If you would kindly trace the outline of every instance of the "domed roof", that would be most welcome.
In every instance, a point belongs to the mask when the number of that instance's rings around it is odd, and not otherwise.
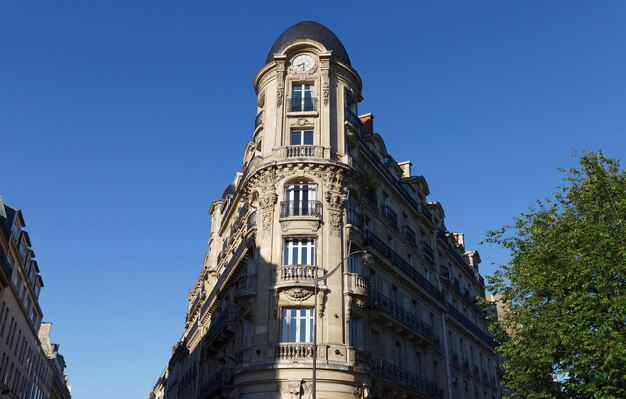
[[[266,63],[270,63],[273,59],[274,54],[280,53],[288,43],[301,39],[310,39],[321,43],[328,51],[332,51],[332,56],[344,63],[351,66],[350,60],[346,50],[341,42],[333,32],[323,25],[319,23],[311,21],[303,21],[292,26],[282,33],[275,42],[269,52]]]

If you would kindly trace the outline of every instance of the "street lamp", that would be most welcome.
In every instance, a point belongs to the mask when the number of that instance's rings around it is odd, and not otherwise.
[[[358,250],[350,253],[341,260],[338,265],[333,268],[329,273],[321,277],[318,276],[319,267],[315,267],[314,292],[314,312],[313,345],[312,388],[312,399],[316,399],[316,382],[317,360],[317,336],[318,304],[318,299],[319,283],[328,279],[343,265],[343,262],[351,256],[361,253],[361,263],[365,265],[373,264],[375,258],[365,250]]]

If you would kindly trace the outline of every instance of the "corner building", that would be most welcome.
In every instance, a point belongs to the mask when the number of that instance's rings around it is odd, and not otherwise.
[[[254,131],[244,153],[242,169],[220,199],[211,204],[212,229],[204,265],[195,285],[189,292],[189,307],[184,332],[151,395],[156,398],[180,399],[197,398],[469,398],[492,399],[498,397],[493,344],[482,312],[474,298],[484,295],[484,281],[478,272],[479,253],[464,250],[463,235],[448,232],[444,226],[444,210],[437,202],[428,202],[429,188],[423,176],[411,176],[411,162],[397,162],[390,156],[380,135],[373,131],[373,114],[357,115],[363,85],[341,42],[329,29],[315,22],[302,22],[286,30],[272,46],[264,67],[257,74],[253,84],[258,97]],[[315,384],[313,378],[315,340],[317,344]],[[375,258],[364,265],[363,250]]]

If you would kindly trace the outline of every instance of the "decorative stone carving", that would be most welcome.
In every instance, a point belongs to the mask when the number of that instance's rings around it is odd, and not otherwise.
[[[327,81],[323,83],[322,92],[323,101],[324,105],[327,105],[329,100],[329,96],[330,90],[328,82]]]
[[[306,300],[312,296],[313,295],[313,291],[301,288],[290,288],[292,289],[285,290],[284,293],[289,300],[293,302],[301,302]]]
[[[280,388],[281,394],[281,398],[286,399],[301,399],[304,392],[306,388],[303,380],[289,380],[286,382],[282,383]]]
[[[330,234],[333,235],[338,236],[340,232],[341,228],[341,213],[337,211],[330,211],[329,214],[329,224]]]
[[[369,399],[370,397],[370,391],[369,387],[365,384],[364,384],[360,387],[358,387],[354,389],[353,394],[355,398],[356,399]]]
[[[276,102],[277,107],[281,107],[282,105],[284,93],[284,88],[283,84],[279,82],[277,85]]]
[[[325,198],[328,205],[328,209],[333,210],[341,210],[346,202],[347,198],[346,194],[328,191],[325,193]]]
[[[290,127],[305,127],[312,126],[314,125],[313,121],[310,120],[305,118],[300,118],[296,119],[292,119],[290,122]]]

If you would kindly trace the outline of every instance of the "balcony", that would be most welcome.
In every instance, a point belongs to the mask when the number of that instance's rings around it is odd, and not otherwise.
[[[321,201],[282,201],[281,204],[281,211],[280,216],[284,218],[305,217],[312,217],[317,218],[321,217],[322,209],[322,205]]]
[[[366,240],[366,245],[376,250],[380,255],[381,259],[386,260],[409,277],[413,281],[439,302],[444,303],[443,293],[403,259],[374,234],[368,234]]]
[[[431,343],[435,342],[436,337],[431,326],[418,319],[415,315],[402,307],[399,304],[383,295],[379,291],[372,290],[372,307],[376,310],[380,311],[384,316],[392,319],[400,323]]]
[[[375,378],[383,380],[395,385],[403,387],[423,395],[428,398],[443,399],[443,393],[436,383],[426,378],[381,359],[373,359],[371,367],[372,373]]]
[[[275,346],[275,360],[296,360],[313,359],[313,343],[280,343]]]
[[[255,119],[255,129],[260,125],[263,123],[263,119],[264,111],[260,111],[257,115]]]
[[[293,145],[291,146],[285,147],[285,153],[284,157],[289,158],[323,158],[323,147],[314,145]]]
[[[211,323],[207,332],[204,337],[204,347],[209,348],[213,343],[223,332],[228,331],[234,334],[234,331],[228,330],[227,326],[231,323],[235,322],[239,315],[239,306],[230,304],[223,311],[216,315],[212,318]]]
[[[432,261],[434,261],[434,252],[432,247],[426,241],[422,241],[422,252],[426,257]]]
[[[453,318],[467,330],[473,334],[487,345],[488,347],[493,348],[494,344],[492,337],[490,335],[483,331],[470,320],[454,307],[450,305],[448,307],[448,311],[450,315]]]
[[[352,127],[354,127],[356,131],[360,133],[363,124],[360,119],[350,108],[346,107],[345,106],[344,116],[346,121],[352,125]]]
[[[347,293],[354,295],[364,296],[368,296],[368,292],[369,282],[367,278],[359,274],[355,273],[344,273],[344,284]]]
[[[199,396],[200,399],[206,399],[210,398],[219,391],[227,387],[232,386],[233,382],[232,373],[233,375],[232,368],[222,368],[213,376],[205,383],[201,386]],[[218,397],[222,397],[222,395],[218,395]]]
[[[278,285],[288,286],[291,285],[301,285],[314,286],[315,272],[317,267],[312,265],[287,265],[276,268],[276,281]]]
[[[249,276],[245,276],[238,280],[236,284],[235,299],[236,301],[242,299],[253,296],[257,295],[257,280],[255,275],[251,275]]]
[[[389,223],[396,229],[398,225],[397,220],[397,214],[387,205],[383,205],[382,210],[384,216]]]
[[[301,98],[295,97],[297,98],[288,98],[289,108],[289,112],[310,112],[317,111],[317,97],[309,97]]]

